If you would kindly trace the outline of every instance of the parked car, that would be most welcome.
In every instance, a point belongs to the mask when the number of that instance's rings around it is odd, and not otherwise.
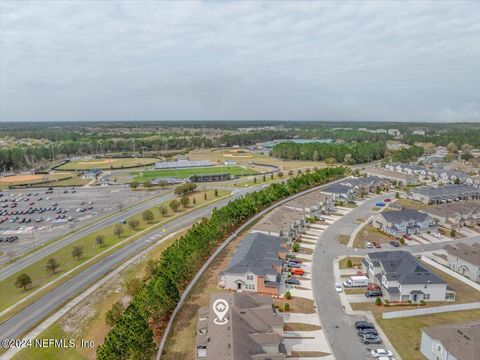
[[[292,275],[302,275],[304,274],[304,270],[300,268],[293,268],[289,270]]]
[[[365,242],[364,244],[365,248],[373,248],[373,247],[372,243],[368,242]]]
[[[379,202],[375,204],[375,206],[380,207],[384,207],[385,205],[385,203],[381,202]]]
[[[400,246],[399,242],[395,241],[390,241],[390,245],[394,246],[395,247],[399,247]]]
[[[381,338],[379,336],[375,335],[371,335],[367,334],[362,337],[362,342],[365,344],[381,344],[382,342]]]
[[[286,285],[287,284],[294,285],[300,285],[300,281],[296,278],[294,277],[292,277],[285,280]]]
[[[358,329],[363,329],[370,328],[374,329],[375,328],[373,324],[363,320],[360,320],[355,322],[355,328]]]
[[[338,294],[339,293],[343,292],[343,288],[341,283],[335,283],[335,290]]]
[[[375,289],[371,290],[368,290],[365,294],[366,297],[375,297],[382,296],[382,291],[379,289]]]
[[[440,239],[442,238],[442,235],[438,232],[433,232],[432,234],[435,238]]]
[[[371,352],[370,352],[373,357],[376,358],[383,356],[387,356],[389,357],[393,356],[393,353],[390,351],[385,349],[381,349],[382,348],[378,349],[372,349]]]
[[[389,202],[393,201],[389,198],[386,198],[385,200],[384,198],[384,202]]]
[[[379,242],[375,241],[373,241],[373,246],[376,248],[381,248],[381,244]]]
[[[402,236],[404,237],[403,238],[407,239],[408,240],[412,240],[412,237],[410,235],[406,234]]]
[[[367,328],[365,329],[361,329],[358,331],[358,335],[362,337],[365,335],[369,334],[374,335],[378,335],[378,331],[377,333],[376,329],[371,328]]]

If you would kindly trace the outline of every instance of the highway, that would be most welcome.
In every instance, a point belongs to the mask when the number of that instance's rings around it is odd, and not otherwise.
[[[152,245],[155,241],[150,240],[154,236],[164,236],[187,227],[202,217],[209,216],[212,211],[215,207],[222,207],[232,200],[232,196],[193,211],[188,214],[172,220],[163,227],[152,232],[136,240],[76,275],[71,279],[56,288],[9,319],[0,325],[0,338],[19,338],[25,333],[84,289],[93,284],[101,278],[131,257]],[[261,185],[258,186],[233,190],[233,198],[236,198],[246,193],[259,190]],[[167,194],[166,197],[173,195]]]
[[[0,272],[0,281],[9,277],[35,262],[44,258],[83,237],[95,231],[119,222],[129,217],[174,198],[173,193],[169,192],[150,200],[133,206],[120,212],[114,214],[104,219],[81,228],[77,231],[44,247],[40,248],[33,252],[2,268]]]

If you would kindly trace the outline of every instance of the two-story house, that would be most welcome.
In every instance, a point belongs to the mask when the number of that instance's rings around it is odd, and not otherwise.
[[[269,213],[252,228],[252,232],[261,232],[266,234],[278,236],[286,239],[287,243],[289,244],[305,231],[306,223],[306,214],[305,214],[298,210],[287,206],[280,206]]]
[[[447,253],[447,259],[449,268],[467,277],[471,280],[476,282],[480,282],[480,243],[475,243],[471,245],[462,243],[458,243],[454,245],[447,245],[443,248]]]
[[[406,302],[410,301],[416,303],[422,301],[446,301],[455,299],[455,291],[448,287],[447,283],[422,265],[411,253],[404,251],[386,251],[382,252],[369,253],[362,262],[362,269],[368,275],[370,282],[374,283],[380,286],[384,297],[390,301],[395,302]]]
[[[277,236],[269,235],[258,232],[247,234],[238,246],[229,264],[225,270],[219,274],[218,287],[238,291],[257,292],[263,294],[280,295],[280,284],[283,264],[287,250],[287,246],[286,242]]]
[[[406,210],[392,211],[385,211],[375,214],[372,218],[372,226],[386,233],[396,237],[401,237],[408,234],[411,235],[420,234],[430,232],[438,231],[436,220],[424,213],[422,213],[416,210],[404,209]]]

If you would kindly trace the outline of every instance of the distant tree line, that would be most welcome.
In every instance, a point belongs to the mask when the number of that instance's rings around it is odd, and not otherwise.
[[[360,164],[382,159],[385,155],[386,145],[382,142],[371,142],[347,144],[334,144],[318,143],[298,144],[291,142],[284,142],[274,146],[272,150],[272,155],[276,157],[288,160],[300,160],[323,161],[350,164]]]
[[[257,213],[279,200],[311,187],[329,182],[342,177],[346,174],[347,169],[342,167],[322,169],[291,178],[285,183],[273,184],[263,190],[250,193],[231,202],[219,209],[215,208],[209,218],[204,218],[198,223],[192,226],[188,232],[162,252],[161,256],[154,264],[150,263],[149,268],[153,269],[149,280],[140,286],[129,305],[120,316],[115,316],[113,325],[106,337],[104,343],[97,349],[97,359],[102,360],[150,359],[155,352],[156,346],[154,342],[152,328],[168,320],[179,300],[181,293],[215,249],[236,229]]]
[[[416,146],[412,146],[409,148],[404,148],[400,150],[396,151],[392,153],[392,160],[395,162],[405,162],[416,161],[419,157],[423,155],[425,151],[423,147]]]

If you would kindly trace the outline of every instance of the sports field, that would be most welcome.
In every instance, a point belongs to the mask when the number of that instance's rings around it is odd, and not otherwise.
[[[153,164],[159,160],[155,158],[106,158],[102,159],[83,159],[79,160],[71,161],[63,165],[58,168],[60,170],[87,170],[96,168],[103,169],[118,169],[124,167],[139,167]]]
[[[235,176],[244,175],[253,175],[259,173],[252,169],[242,167],[238,166],[213,166],[211,167],[194,168],[172,169],[156,170],[137,172],[131,172],[131,173],[136,181],[141,182],[163,177],[188,178],[193,175],[204,175],[224,173],[228,173]]]
[[[54,173],[52,174],[28,174],[0,177],[0,188],[7,188],[11,185],[15,186],[26,185],[34,185],[37,183],[43,183],[45,182],[68,178],[73,175],[70,173]]]

